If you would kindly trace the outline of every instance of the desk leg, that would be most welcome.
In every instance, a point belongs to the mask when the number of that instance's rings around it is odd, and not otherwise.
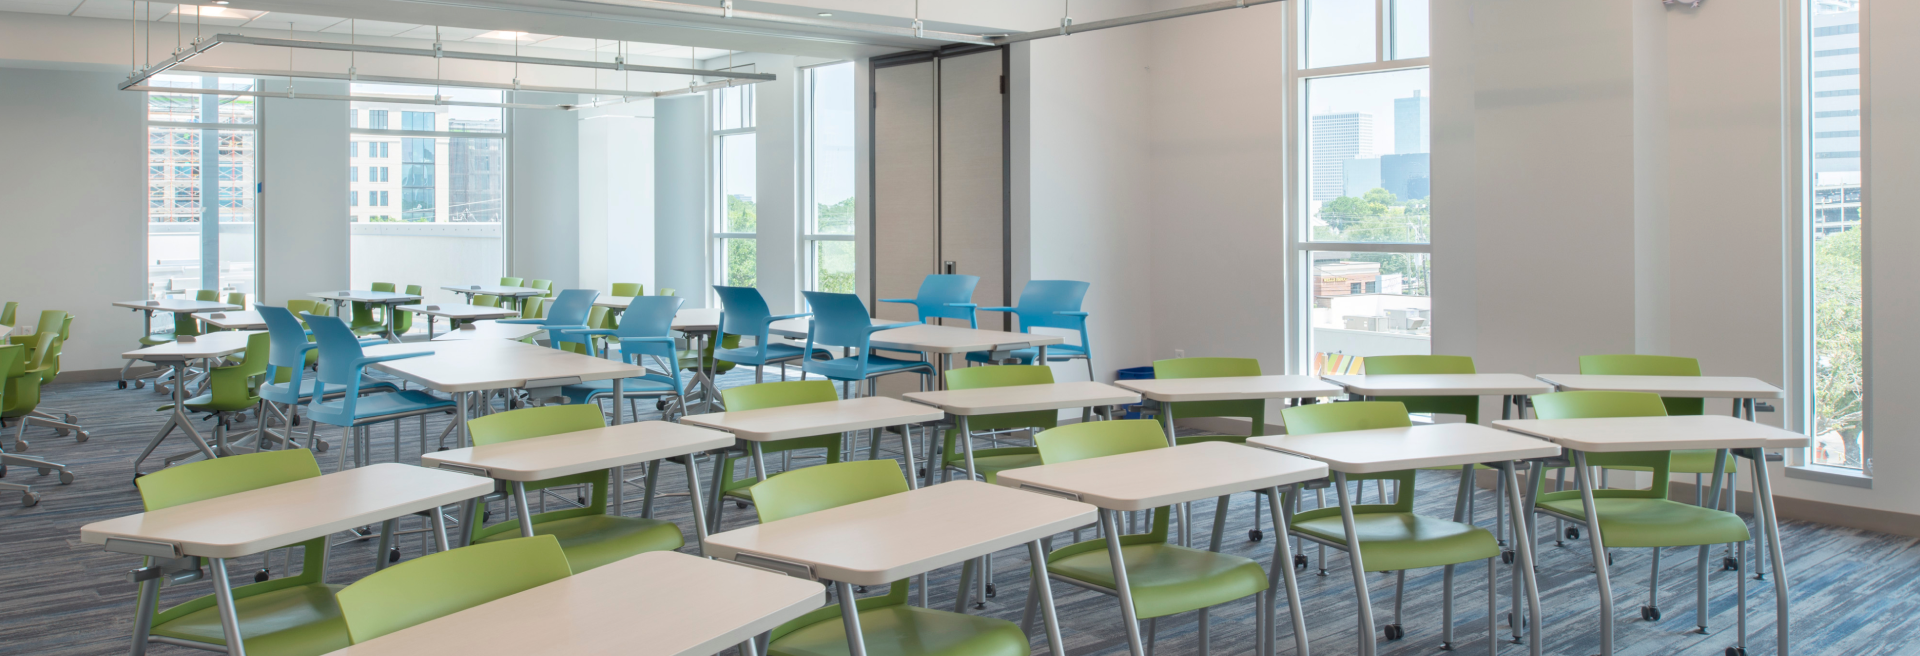
[[[470,412],[470,393],[464,392],[456,392],[451,394],[456,402],[457,423],[459,428],[459,434],[456,441],[456,447],[463,448],[470,442],[468,430],[468,419]]]
[[[446,527],[443,507],[437,506],[430,510],[430,521],[432,522],[433,536],[436,542],[436,547],[441,553],[452,549]]]
[[[1035,365],[1043,366],[1047,366],[1047,346],[1041,345],[1036,348],[1036,356],[1034,362]]]
[[[401,341],[397,333],[397,313],[395,309],[398,306],[394,304],[385,304],[386,333],[386,337],[390,343],[397,343]]]
[[[1442,637],[1443,649],[1452,650],[1453,634],[1453,604],[1454,600],[1453,587],[1456,565],[1448,565],[1443,568],[1443,580]],[[1469,503],[1472,497],[1474,467],[1469,465],[1462,468],[1456,496],[1456,505],[1453,517],[1454,522],[1466,521],[1471,515]]]
[[[1703,636],[1708,633],[1709,604],[1707,563],[1711,546],[1702,544],[1698,549],[1696,569],[1696,625]],[[1724,471],[1730,452],[1724,450],[1717,450],[1712,473],[1708,475],[1709,489],[1704,507],[1711,508],[1719,508],[1720,488],[1723,477],[1718,473]]]
[[[1289,530],[1285,514],[1281,508],[1281,495],[1278,487],[1265,490],[1275,534],[1273,562],[1270,569],[1269,595],[1275,595],[1278,591],[1272,580],[1276,571],[1283,580],[1296,647],[1296,656],[1305,656],[1309,654],[1308,636],[1288,538]],[[1270,596],[1261,609],[1266,621],[1267,635],[1261,641],[1260,645],[1268,656],[1274,655],[1277,636],[1277,619],[1274,606],[1276,600]],[[1299,494],[1296,487],[1294,494]]]
[[[1107,547],[1126,630],[1127,642],[1131,656],[1145,656],[1137,617],[1124,564],[1120,541],[1119,511],[1100,509],[1099,514],[1103,532],[1107,540]]]
[[[1175,519],[1179,526],[1179,533],[1176,537],[1180,546],[1191,547],[1191,504],[1187,503],[1175,504],[1174,511],[1176,515]],[[1176,430],[1174,426],[1174,416],[1171,403],[1161,402],[1156,409],[1163,417],[1165,430],[1170,448],[1177,445]]]
[[[513,485],[513,498],[522,537],[534,537],[534,531],[525,483],[516,481]]]
[[[698,554],[704,556],[704,543],[709,533],[708,525],[706,520],[698,477],[695,454],[689,453],[684,456],[687,482],[691,507],[698,543]],[[655,484],[651,476],[648,482],[649,487]],[[724,458],[722,453],[715,458]]]
[[[185,412],[186,389],[177,381],[173,389],[173,407],[168,420],[135,461],[135,471],[137,479],[139,466],[164,440],[174,428],[178,428],[186,434],[200,452],[209,460],[218,457],[212,448],[193,426],[191,419]],[[186,376],[187,361],[174,361],[169,364],[176,379],[182,379]]]
[[[902,444],[902,451],[904,456],[906,477],[910,490],[918,489],[918,478],[915,471],[915,457],[912,445],[911,424],[904,424],[898,427],[901,434]],[[932,466],[931,461],[928,466]]]
[[[962,415],[957,417],[958,441],[964,457],[967,476],[967,480],[972,481],[976,476],[976,467],[969,424],[967,416]]]
[[[1355,521],[1352,509],[1352,501],[1347,486],[1347,479],[1344,473],[1336,471],[1333,475],[1335,487],[1341,510],[1350,567],[1356,588],[1359,616],[1359,652],[1361,656],[1374,656],[1377,648],[1375,630],[1362,557],[1356,536]]]
[[[1784,565],[1783,545],[1780,536],[1770,484],[1770,473],[1766,465],[1764,449],[1751,449],[1748,455],[1753,461],[1758,507],[1756,513],[1766,536],[1765,549],[1771,562],[1776,598],[1777,653],[1781,656],[1787,656],[1790,650],[1790,623],[1789,588]]]
[[[765,482],[768,477],[763,450],[762,443],[755,441],[750,444],[752,460],[757,478],[761,482]]]
[[[210,568],[213,578],[214,594],[217,608],[227,646],[227,653],[231,656],[244,656],[245,650],[240,630],[225,558],[212,558],[210,562]]]
[[[1600,656],[1613,656],[1613,599],[1610,586],[1606,553],[1593,494],[1594,486],[1584,452],[1570,451],[1574,462],[1577,484],[1580,490],[1600,596],[1601,625],[1600,646]]]
[[[624,494],[625,484],[624,469],[625,465],[618,465],[613,467],[611,483],[612,488],[610,502],[612,515],[617,517],[624,515]],[[612,382],[613,414],[612,424],[616,426],[624,423],[621,404],[623,397],[623,385],[624,379],[616,378]]]
[[[1523,582],[1528,606],[1529,620],[1528,628],[1529,650],[1531,656],[1540,656],[1542,648],[1541,641],[1541,608],[1538,587],[1533,568],[1534,556],[1533,549],[1534,543],[1529,532],[1526,517],[1530,515],[1519,486],[1520,480],[1514,463],[1510,461],[1499,464],[1500,475],[1508,481],[1507,490],[1515,534],[1516,565],[1513,574]]]
[[[428,341],[432,341],[434,337],[434,315],[425,314],[428,324]]]
[[[840,606],[844,629],[848,644],[850,656],[866,656],[866,648],[861,630],[852,586],[848,583],[836,581],[834,584]]]
[[[1030,558],[1033,592],[1037,593],[1047,634],[1050,656],[1065,656],[1064,641],[1059,627],[1056,610],[1046,569],[1045,551],[1040,541],[1036,540],[1027,544]]]

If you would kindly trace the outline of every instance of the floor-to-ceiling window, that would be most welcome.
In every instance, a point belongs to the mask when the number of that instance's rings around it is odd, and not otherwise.
[[[1429,354],[1432,329],[1429,94],[1427,0],[1308,0],[1296,6],[1293,24],[1301,46],[1294,54],[1294,205],[1290,208],[1299,239],[1306,367],[1311,374],[1362,373],[1366,356]]]
[[[855,115],[854,64],[845,62],[804,69],[804,99],[803,202],[801,278],[805,290],[845,293],[853,293],[855,282]]]
[[[253,78],[175,75],[159,75],[149,82],[152,86],[178,88],[180,92],[148,91],[146,129],[148,194],[147,253],[149,298],[206,289],[247,295],[251,299],[256,292],[255,253],[255,218],[257,117],[255,97],[197,92],[193,90],[253,91],[257,86]]]
[[[712,120],[716,195],[712,222],[716,284],[747,287],[757,287],[756,136],[754,86],[749,85],[716,89],[710,93]]]
[[[1866,230],[1862,147],[1865,124],[1862,120],[1861,0],[1810,0],[1807,25],[1806,118],[1810,203],[1804,236],[1810,292],[1806,297],[1808,370],[1805,415],[1814,442],[1807,459],[1813,464],[1870,471],[1870,448],[1863,419],[1865,398],[1862,245]]]
[[[430,301],[452,301],[461,297],[440,287],[497,283],[503,271],[507,179],[505,114],[499,107],[362,100],[349,103],[349,161],[350,279],[354,289],[366,289],[374,282],[395,283],[397,290],[419,284]],[[500,103],[502,91],[358,83],[351,86],[354,96],[389,97],[397,100],[442,99],[461,102]]]

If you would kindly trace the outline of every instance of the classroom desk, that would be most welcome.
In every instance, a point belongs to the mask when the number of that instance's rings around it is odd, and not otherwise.
[[[1359,602],[1360,655],[1374,656],[1379,632],[1374,624],[1359,543],[1354,537],[1355,523],[1346,475],[1485,464],[1497,469],[1505,481],[1512,526],[1515,536],[1528,536],[1526,517],[1530,514],[1520,492],[1516,461],[1560,456],[1561,448],[1553,443],[1472,424],[1456,423],[1303,435],[1249,437],[1248,444],[1325,462],[1332,472],[1346,534],[1346,548]],[[1533,540],[1515,539],[1516,562],[1512,575],[1523,583],[1527,605],[1530,654],[1537,656],[1541,653],[1539,592],[1534,573]],[[1462,477],[1453,521],[1463,521],[1466,497],[1471,493],[1471,477]],[[1445,625],[1450,637],[1452,624]]]
[[[671,552],[651,552],[638,555],[333,652],[337,656],[411,656],[434,653],[455,653],[470,656],[519,656],[527,654],[563,654],[589,656],[711,656],[826,605],[824,590],[819,584],[753,568]],[[531,627],[527,630],[505,630],[501,627]]]
[[[335,308],[334,315],[350,322],[352,318],[342,310],[346,302],[359,302],[386,306],[385,317],[386,329],[384,337],[390,342],[400,342],[396,327],[397,316],[395,306],[422,301],[422,296],[403,293],[361,290],[340,290],[309,293],[309,297],[330,300]]]
[[[705,348],[705,342],[718,328],[721,312],[720,308],[688,308],[682,307],[676,314],[670,326],[671,330],[683,332],[688,336],[688,345],[693,353],[702,353]],[[710,411],[719,393],[706,366],[698,366],[684,398],[691,399],[697,396],[702,399],[702,411]],[[594,306],[616,310],[623,310],[629,306],[634,297],[614,297],[602,296],[595,299]]]
[[[1321,376],[1324,380],[1339,385],[1350,394],[1362,397],[1401,396],[1503,396],[1502,419],[1511,418],[1515,407],[1521,408],[1523,417],[1527,397],[1554,391],[1551,385],[1520,374],[1491,374],[1412,374],[1390,375],[1335,375]]]
[[[415,304],[396,306],[395,310],[421,314],[427,316],[428,339],[432,341],[434,334],[434,317],[447,317],[451,323],[461,320],[472,321],[478,320],[511,318],[519,316],[519,312],[513,309],[465,304]]]
[[[1790,609],[1782,550],[1764,450],[1807,447],[1811,440],[1804,435],[1732,417],[1716,416],[1668,416],[1546,420],[1507,420],[1494,422],[1495,427],[1552,441],[1570,451],[1587,521],[1588,536],[1594,553],[1601,600],[1601,655],[1612,656],[1612,600],[1605,554],[1586,464],[1585,453],[1601,453],[1695,449],[1719,449],[1715,469],[1721,469],[1728,452],[1751,460],[1754,486],[1759,508],[1756,516],[1765,550],[1769,552],[1774,578],[1778,651],[1781,656],[1789,653]],[[1703,545],[1698,571],[1700,621],[1703,625],[1706,594]],[[1717,508],[1721,477],[1715,476],[1706,507]],[[1745,614],[1739,618],[1739,648],[1745,649]],[[1745,597],[1745,578],[1737,576],[1740,599]],[[1532,490],[1537,490],[1542,472],[1536,468]]]
[[[979,558],[996,551],[1026,544],[1033,564],[1033,588],[1038,594],[1052,654],[1066,654],[1058,625],[1040,540],[1094,522],[1096,508],[1084,503],[1018,491],[974,481],[954,481],[711,535],[707,544],[709,556],[776,570],[799,578],[833,582],[840,600],[855,599],[853,586],[883,586],[942,567]],[[852,656],[866,656],[855,604],[841,604]],[[925,582],[921,581],[921,600],[925,600]]]
[[[1740,416],[1743,409],[1748,420],[1754,420],[1755,404],[1756,399],[1784,399],[1784,393],[1780,388],[1754,378],[1742,377],[1540,374],[1538,379],[1554,386],[1556,391],[1627,391],[1655,393],[1664,397],[1687,398],[1728,398],[1734,401],[1734,416]]]
[[[378,521],[384,525],[375,568],[383,568],[397,517],[429,511],[440,549],[448,548],[441,507],[489,493],[493,486],[487,479],[405,465],[384,463],[89,524],[81,528],[82,542],[103,545],[108,551],[151,557],[156,562],[133,572],[139,583],[139,615],[135,622],[135,654],[144,652],[161,578],[168,572],[197,567],[180,559],[195,557],[210,558],[214,593],[230,655],[244,655],[225,561],[291,545]]]
[[[464,295],[470,304],[475,295],[488,295],[506,298],[522,298],[542,296],[548,294],[547,290],[525,287],[490,285],[471,285],[467,286],[443,286],[441,289]]]
[[[177,427],[185,433],[202,455],[211,459],[219,456],[196,429],[185,405],[187,398],[187,368],[191,361],[216,359],[244,351],[251,336],[264,331],[223,331],[198,336],[189,341],[178,340],[123,353],[122,357],[128,361],[141,360],[162,364],[171,368],[175,379],[173,387],[173,406],[167,421],[134,463],[135,478],[140,477],[139,466],[164,440]],[[227,446],[221,443],[220,448],[224,452]]]
[[[1099,407],[1135,403],[1141,399],[1137,393],[1096,382],[1069,382],[1051,384],[960,390],[946,390],[908,393],[903,396],[906,400],[939,408],[962,435],[970,435],[968,421],[969,416],[1020,412]],[[976,475],[971,439],[961,440],[969,480]],[[931,484],[937,467],[931,464],[927,470],[927,483]],[[929,462],[934,463],[935,454],[929,453]]]
[[[542,333],[545,329],[543,325],[503,323],[492,320],[479,320],[431,338],[431,342],[444,342],[478,340],[495,340],[516,341]]]
[[[200,312],[207,312],[241,310],[240,306],[219,302],[169,298],[155,300],[139,301],[113,302],[113,306],[126,308],[143,313],[143,337],[153,334],[152,321],[153,315],[158,312],[194,314]],[[129,359],[122,367],[119,380],[119,387],[124,390],[129,380],[134,381],[136,388],[144,386],[144,379],[164,375],[159,371],[131,378],[127,374],[135,359]]]
[[[923,324],[874,332],[870,344],[872,349],[923,353],[935,356],[937,371],[951,370],[953,355],[985,351],[1000,355],[1000,359],[1011,356],[1012,351],[1028,348],[1037,348],[1037,362],[1044,362],[1047,346],[1065,343],[1059,335],[1023,333]],[[770,334],[804,340],[808,335],[811,319],[791,319],[773,323],[770,327]],[[876,319],[873,325],[887,325],[900,322]],[[945,378],[937,376],[943,388]]]
[[[480,340],[399,343],[370,346],[363,350],[367,356],[428,352],[434,355],[396,360],[374,364],[373,368],[452,396],[457,404],[457,423],[460,433],[458,445],[470,444],[467,424],[472,409],[468,393],[524,387],[537,397],[557,395],[561,386],[599,380],[611,380],[614,399],[622,397],[624,379],[644,374],[644,367],[515,341],[478,339]],[[624,422],[623,415],[616,411],[613,418],[615,426]]]
[[[522,537],[535,535],[524,485],[528,483],[642,462],[655,462],[649,472],[643,516],[650,517],[658,473],[657,460],[728,448],[735,440],[725,433],[663,421],[648,421],[424,454],[422,466],[465,472],[491,478],[511,485]],[[701,507],[701,495],[693,457],[684,458],[697,538],[703,545],[708,531]],[[610,500],[616,516],[624,513],[624,480],[611,481]]]
[[[1318,461],[1221,442],[1207,442],[1004,471],[995,480],[1000,485],[1085,502],[1101,508],[1100,519],[1107,535],[1121,535],[1120,513],[1167,507],[1250,490],[1266,495],[1272,520],[1281,538],[1274,540],[1268,590],[1261,595],[1257,634],[1257,654],[1271,654],[1277,633],[1274,596],[1284,580],[1298,655],[1308,653],[1307,632],[1290,553],[1286,519],[1280,508],[1280,487],[1327,477],[1328,467]],[[1144,652],[1119,541],[1108,540],[1108,553],[1113,565],[1129,648],[1134,656],[1144,656]],[[1213,545],[1222,543],[1217,523]]]
[[[208,326],[224,330],[246,330],[253,331],[266,330],[268,326],[257,310],[210,312],[196,317]]]

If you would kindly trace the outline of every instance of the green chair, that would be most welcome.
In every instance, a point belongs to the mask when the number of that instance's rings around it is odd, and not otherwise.
[[[548,299],[554,298],[554,284],[552,280],[531,279],[526,282],[525,287],[541,290],[545,292],[544,296],[528,298],[523,297],[521,300],[521,309],[524,316],[526,313],[526,304],[537,298]]]
[[[292,299],[285,302],[284,307],[300,320],[303,329],[307,329],[309,334],[308,339],[312,341],[310,326],[307,326],[303,314],[311,314],[321,316],[330,316],[331,304],[323,301],[311,299]],[[308,366],[314,366],[318,361],[318,349],[307,351],[306,362]],[[286,382],[284,379],[275,382]]]
[[[50,310],[42,312],[36,325],[36,333],[29,335],[8,337],[7,343],[26,347],[27,351],[22,357],[27,360],[40,363],[37,367],[41,369],[41,385],[53,384],[60,372],[61,353],[65,342],[70,338],[73,316],[65,311]],[[33,424],[53,428],[59,437],[77,431],[77,442],[85,442],[90,434],[79,426],[77,417],[70,412],[48,408],[36,408],[28,413]],[[40,351],[40,334],[50,331],[57,336],[47,347],[47,352],[43,355]],[[19,451],[25,451],[28,445],[22,441],[18,446]]]
[[[1501,551],[1492,533],[1472,524],[1428,517],[1414,512],[1415,469],[1373,474],[1335,474],[1338,495],[1345,496],[1345,482],[1382,479],[1394,481],[1398,491],[1392,503],[1351,505],[1360,562],[1365,572],[1396,572],[1394,618],[1384,629],[1387,640],[1397,640],[1404,636],[1401,620],[1406,570],[1440,566],[1447,567],[1443,594],[1444,616],[1451,618],[1453,567],[1475,560],[1484,560],[1488,569],[1488,607],[1495,605],[1497,590],[1494,560]],[[1371,401],[1301,405],[1281,411],[1289,435],[1301,435],[1411,426],[1407,410],[1401,402]],[[1290,515],[1291,533],[1311,541],[1352,552],[1349,546],[1341,507],[1320,508]],[[1488,617],[1489,642],[1497,639],[1497,617],[1492,613]],[[1452,626],[1443,627],[1443,649],[1451,649]],[[1354,572],[1356,585],[1366,585],[1363,572]],[[1374,640],[1370,632],[1362,641]]]
[[[1594,355],[1579,357],[1580,374],[1592,375],[1701,376],[1702,371],[1696,358],[1650,355]],[[1695,474],[1696,498],[1702,488],[1702,475],[1712,473],[1716,451],[1709,450],[1679,450],[1672,452],[1670,473]],[[1704,414],[1704,398],[1661,398],[1666,414],[1670,416],[1695,415]],[[1734,460],[1729,458],[1723,471],[1730,474],[1737,472]]]
[[[349,319],[349,326],[356,335],[365,336],[380,334],[386,332],[386,323],[385,312],[390,311],[384,305],[354,301],[350,305],[351,313]],[[371,291],[382,292],[393,292],[397,289],[394,283],[382,282],[373,282],[370,287]]]
[[[250,409],[256,410],[256,419],[265,416],[258,412],[262,402],[258,395],[261,379],[268,369],[269,332],[260,332],[249,336],[244,358],[237,364],[213,368],[208,374],[209,379],[208,392],[186,400],[184,404],[189,412],[206,413],[215,419],[214,438],[215,449],[223,456],[230,454],[227,434],[234,415]],[[157,445],[157,441],[148,446],[136,463],[145,459]],[[172,411],[173,405],[169,404],[157,409],[162,412]]]
[[[509,277],[504,276],[500,278],[499,286],[516,287],[523,286],[524,279],[520,277]]]
[[[31,403],[37,403],[40,375],[29,374],[26,365],[27,347],[20,345],[0,345],[0,380],[0,405],[0,409],[11,410],[16,404],[16,397],[23,394],[31,397],[26,407],[31,408]],[[61,484],[70,484],[74,475],[63,465],[40,459],[9,453],[0,448],[0,475],[4,475],[8,466],[35,467],[43,477],[55,470],[59,470]],[[41,497],[28,484],[5,482],[0,482],[0,490],[16,490],[22,492],[22,505],[29,507],[36,505]]]
[[[15,325],[18,302],[6,302],[4,306],[0,306],[0,325],[11,326]]]
[[[831,381],[809,380],[760,383],[729,388],[721,391],[726,410],[734,412],[814,403],[839,401],[839,396]],[[754,502],[754,489],[759,482],[759,473],[736,481],[736,469],[741,461],[751,462],[751,453],[730,452],[725,456],[713,487],[709,526],[712,531],[719,532],[723,516],[723,497],[733,497],[737,504]],[[842,462],[842,434],[835,433],[758,443],[763,456],[807,449],[824,449],[826,464]],[[895,467],[897,462],[889,460]]]
[[[1225,442],[1244,445],[1248,437],[1265,435],[1265,400],[1202,401],[1165,404],[1169,408],[1156,416],[1163,430],[1171,432],[1167,424],[1175,418],[1221,417],[1245,417],[1250,423],[1250,434],[1245,436],[1223,435],[1190,436],[1177,438],[1176,443],[1182,445],[1204,442]],[[1154,361],[1155,379],[1172,379],[1256,376],[1262,375],[1258,360],[1250,358],[1193,357]],[[1255,524],[1248,534],[1249,540],[1256,541],[1263,539],[1260,496],[1256,494],[1251,509]],[[1223,497],[1216,507],[1215,537],[1217,549],[1230,504],[1230,497]],[[1182,526],[1183,538],[1190,534],[1189,528]],[[1190,503],[1186,515],[1192,516]],[[1182,539],[1183,544],[1191,544],[1190,540]]]
[[[656,295],[663,296],[676,296],[678,291],[673,288],[660,288],[656,290]]]
[[[1003,620],[910,606],[908,580],[895,581],[885,596],[858,599],[854,602],[866,654],[881,656],[1024,656],[1030,653],[1028,637],[1015,624]],[[868,460],[824,465],[784,472],[759,484],[756,510],[762,524],[903,492],[909,487],[896,462],[888,460]],[[837,604],[815,610],[771,630],[767,656],[822,656],[850,652],[841,606]],[[822,381],[804,381],[821,385],[831,392],[833,384]],[[760,385],[791,385],[799,383],[768,383]],[[851,591],[850,586],[841,585],[842,593]]]
[[[1127,588],[1137,618],[1149,620],[1145,642],[1150,653],[1156,635],[1158,618],[1190,611],[1199,611],[1200,635],[1208,635],[1209,607],[1250,596],[1259,601],[1269,586],[1268,575],[1260,565],[1245,557],[1179,546],[1169,540],[1170,507],[1155,509],[1149,533],[1120,536],[1120,552],[1126,570]],[[1153,420],[1117,420],[1072,424],[1040,433],[1036,439],[1044,463],[1052,464],[1133,452],[1169,448],[1163,431]],[[1109,537],[1075,543],[1052,551],[1045,557],[1048,575],[1097,591],[1118,595],[1108,544]],[[1268,613],[1255,613],[1264,622]],[[1198,650],[1207,653],[1206,644]]]
[[[232,292],[227,294],[226,303],[232,305],[239,306],[242,310],[246,309],[248,305],[246,295],[238,292]]]
[[[85,442],[90,435],[84,428],[74,423],[60,421],[48,413],[38,411],[43,386],[51,382],[63,343],[57,326],[54,330],[34,333],[32,346],[12,344],[24,351],[7,372],[5,406],[0,411],[0,419],[13,421],[17,427],[13,453],[25,453],[31,445],[25,438],[25,430],[32,425],[55,429],[61,436],[70,431],[78,432],[78,441]]]
[[[1400,355],[1396,356],[1370,356],[1365,359],[1365,372],[1370,375],[1477,374],[1472,357],[1440,355]],[[1479,396],[1466,395],[1462,396],[1416,396],[1368,397],[1374,401],[1389,401],[1402,403],[1409,413],[1460,415],[1468,423],[1479,424]],[[1504,498],[1505,480],[1497,477],[1493,494],[1495,513],[1494,529],[1497,541],[1504,546],[1505,516],[1506,506],[1499,501]],[[1470,494],[1467,509],[1468,522],[1474,522],[1474,500]],[[1461,467],[1438,467],[1427,469],[1462,471]],[[1482,465],[1474,465],[1478,469],[1488,469]]]
[[[609,329],[615,325],[609,315],[609,308],[594,305],[590,310],[584,326],[588,329]],[[558,345],[563,350],[575,353],[591,355],[585,343],[564,342]]]
[[[232,590],[235,612],[246,652],[254,656],[287,656],[324,654],[350,645],[348,629],[335,598],[343,586],[326,584],[327,536],[288,546],[302,548],[303,562],[298,575],[241,586]],[[136,480],[147,512],[320,476],[320,468],[309,450],[294,449],[255,453],[195,462],[150,473]],[[223,652],[227,644],[214,597],[208,594],[151,615],[151,625],[135,629],[136,650],[151,636]],[[138,603],[143,617],[156,611],[163,577],[141,582]],[[150,557],[145,564],[157,564]]]
[[[644,285],[640,283],[613,283],[610,295],[616,297],[635,297],[644,295]]]
[[[1592,467],[1652,472],[1652,484],[1646,489],[1598,489],[1591,492],[1598,520],[1600,551],[1616,548],[1653,548],[1648,603],[1640,609],[1643,621],[1658,621],[1661,616],[1658,606],[1659,549],[1663,547],[1699,546],[1696,570],[1697,623],[1704,634],[1707,614],[1706,565],[1709,545],[1734,543],[1738,558],[1744,560],[1744,544],[1751,537],[1745,521],[1734,513],[1668,500],[1668,484],[1672,464],[1679,452],[1656,451],[1621,453],[1568,453],[1574,463]],[[1666,416],[1669,406],[1657,395],[1649,393],[1605,391],[1576,391],[1533,396],[1536,415],[1541,419]],[[1586,509],[1580,490],[1544,491],[1545,478],[1533,510],[1555,518],[1587,525]],[[1746,616],[1745,594],[1737,594],[1740,617]],[[1603,627],[1611,628],[1611,608],[1603,608]],[[1595,553],[1596,571],[1609,554]],[[1744,578],[1736,574],[1740,582],[1744,593]],[[1706,468],[1711,471],[1713,462],[1709,459]]]
[[[395,317],[395,326],[396,334],[400,335],[404,335],[411,331],[416,312],[399,311]],[[421,285],[408,285],[405,289],[405,293],[415,296],[422,296],[423,292]]]
[[[675,523],[647,518],[629,517],[608,513],[609,483],[613,470],[607,469],[523,484],[525,492],[534,495],[549,488],[588,485],[593,491],[586,506],[531,515],[534,534],[557,537],[575,574],[642,553],[677,549],[685,544],[682,533]],[[596,404],[534,407],[493,414],[469,421],[474,445],[478,446],[605,427],[604,415]],[[469,518],[469,544],[502,542],[521,537],[517,520],[482,527],[485,504],[475,504],[473,516]]]
[[[1049,384],[1054,383],[1051,367],[1030,365],[1003,365],[953,369],[945,372],[948,390],[959,390]],[[974,450],[975,471],[984,477],[987,482],[995,483],[998,472],[1043,464],[1038,447],[1000,447]],[[1059,424],[1055,410],[968,416],[969,431],[990,431],[1028,429],[1053,429]],[[958,446],[959,429],[953,428],[944,432],[941,455],[943,479],[954,470],[965,472],[965,453]]]
[[[424,556],[374,573],[337,592],[340,612],[353,643],[363,642],[569,577],[569,562],[559,542],[553,536],[536,536],[470,546]],[[562,626],[528,630],[565,630]]]

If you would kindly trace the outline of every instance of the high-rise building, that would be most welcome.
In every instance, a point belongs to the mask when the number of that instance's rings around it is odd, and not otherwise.
[[[1373,118],[1371,114],[1355,112],[1315,115],[1311,117],[1309,138],[1310,152],[1310,200],[1325,201],[1340,197],[1345,189],[1345,161],[1373,155]]]
[[[1838,10],[1831,13],[1815,13],[1812,17],[1812,110],[1813,164],[1816,186],[1835,186],[1861,183],[1860,139],[1859,14],[1856,3],[1841,0],[1822,0],[1823,9]]]
[[[503,140],[491,138],[450,138],[449,143],[448,201],[447,220],[453,222],[497,223],[502,221],[504,207],[503,172],[505,168]],[[452,120],[449,125],[452,132],[478,132],[497,133],[501,131],[500,120]]]
[[[1395,140],[1395,154],[1430,153],[1430,136],[1428,127],[1430,116],[1430,99],[1422,95],[1421,91],[1415,89],[1413,97],[1395,99],[1395,116],[1394,120]]]
[[[1343,196],[1360,198],[1368,191],[1381,186],[1381,158],[1355,158],[1343,161]]]
[[[1414,153],[1410,154],[1384,155],[1379,161],[1379,184],[1401,201],[1424,198],[1430,196],[1430,153]]]

